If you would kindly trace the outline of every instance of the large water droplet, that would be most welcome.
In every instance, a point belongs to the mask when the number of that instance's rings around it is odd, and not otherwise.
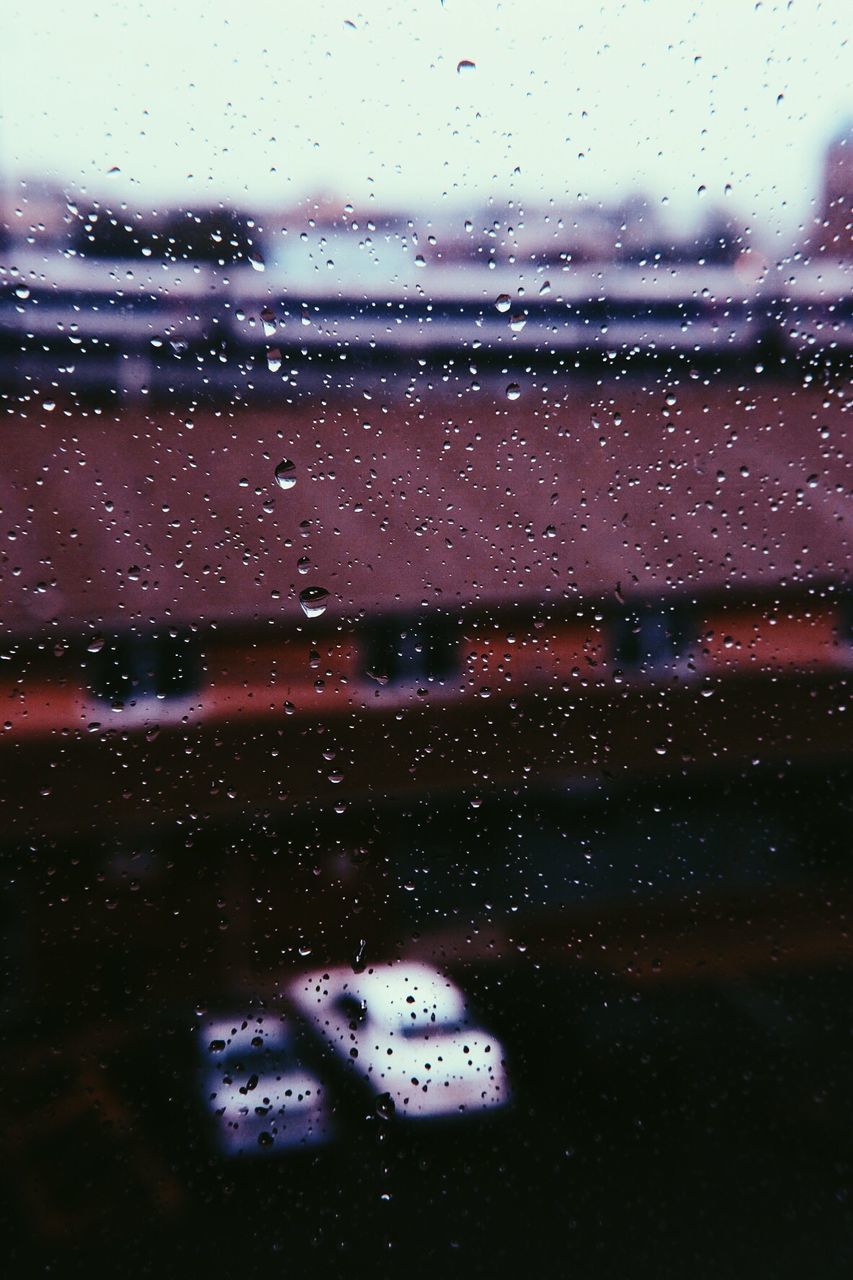
[[[390,1093],[384,1093],[377,1098],[375,1104],[375,1110],[377,1115],[380,1119],[388,1121],[394,1118],[396,1111],[396,1105]]]
[[[304,588],[299,594],[299,601],[305,615],[311,619],[322,615],[326,609],[330,593],[325,588],[317,586]]]
[[[521,392],[519,384],[512,382],[507,385],[506,392],[507,399],[513,401],[520,398]]]
[[[457,74],[461,74],[472,71],[476,69],[476,64],[472,61],[468,59],[461,59],[457,64],[456,71],[457,69]]]
[[[495,305],[496,309],[501,313],[505,313],[510,310],[511,304],[511,299],[508,294],[502,293],[496,298]]]
[[[295,473],[296,469],[294,462],[288,459],[284,459],[275,467],[274,476],[277,486],[281,489],[286,491],[294,487],[296,483],[296,477]]]
[[[280,349],[276,348],[270,348],[267,352],[267,364],[270,372],[274,373],[280,370],[282,362]]]
[[[270,307],[265,306],[261,312],[261,319],[265,336],[269,338],[274,336],[277,328],[275,313]]]

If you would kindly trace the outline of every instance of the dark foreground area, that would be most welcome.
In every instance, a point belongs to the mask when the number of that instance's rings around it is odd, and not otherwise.
[[[419,958],[450,974],[504,1054],[512,1102],[487,1114],[404,1120],[377,1095],[358,1091],[353,1072],[308,1048],[323,1072],[335,1123],[335,1140],[312,1149],[267,1149],[226,1158],[216,1147],[199,1072],[199,1025],[212,1009],[177,997],[181,974],[156,970],[111,994],[95,1018],[91,990],[9,1016],[3,1045],[4,1247],[9,1275],[292,1275],[513,1275],[524,1269],[581,1276],[847,1276],[853,1264],[853,1101],[853,969],[848,938],[849,771],[839,768],[793,776],[640,787],[616,797],[495,796],[480,803],[414,804],[374,815],[375,844],[400,856],[386,871],[396,924],[377,949],[352,959],[352,972],[369,972],[371,961]],[[267,1016],[275,1011],[286,972],[270,970],[221,993],[219,1007]],[[288,974],[315,961],[289,960]]]

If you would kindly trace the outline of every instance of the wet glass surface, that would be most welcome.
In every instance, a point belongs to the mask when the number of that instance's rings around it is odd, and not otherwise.
[[[296,10],[243,24],[224,3],[196,11],[110,3],[97,15],[14,6],[0,164],[0,624],[2,1220],[10,1274],[374,1274],[718,1276],[848,1276],[851,1265],[851,833],[849,448],[853,183],[844,7],[605,5],[594,16],[510,3],[472,12],[447,0],[405,11]]]

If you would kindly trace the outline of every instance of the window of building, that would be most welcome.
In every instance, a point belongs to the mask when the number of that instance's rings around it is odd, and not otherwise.
[[[613,653],[616,666],[630,673],[658,674],[671,670],[687,660],[692,634],[689,617],[685,610],[675,607],[648,606],[631,610],[616,618],[613,625]]]
[[[386,620],[372,626],[367,633],[364,649],[366,674],[378,683],[393,686],[418,685],[449,679],[458,668],[457,644],[452,625],[448,619],[410,621]]]
[[[109,639],[98,652],[90,656],[88,677],[90,690],[97,699],[109,702],[115,706],[132,707],[154,700],[176,700],[188,697],[199,688],[200,670],[198,651],[191,634],[170,631],[146,635],[127,633]]]

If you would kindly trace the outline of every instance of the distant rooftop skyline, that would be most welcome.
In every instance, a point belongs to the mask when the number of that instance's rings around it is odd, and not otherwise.
[[[698,220],[710,204],[722,206],[764,239],[797,240],[797,228],[818,212],[825,147],[850,121],[853,62],[846,0],[829,0],[811,5],[716,0],[692,11],[679,0],[656,0],[571,9],[555,0],[507,0],[495,5],[448,0],[416,0],[399,10],[373,0],[255,11],[245,22],[225,0],[180,4],[151,0],[144,5],[106,1],[98,11],[61,0],[38,7],[13,0],[5,16],[8,58],[0,98],[0,173],[7,182],[40,177],[110,202],[208,204],[219,199],[257,210],[291,206],[306,195],[324,192],[360,207],[480,211],[489,197],[563,209],[600,200],[611,203],[639,191],[682,219]]]

